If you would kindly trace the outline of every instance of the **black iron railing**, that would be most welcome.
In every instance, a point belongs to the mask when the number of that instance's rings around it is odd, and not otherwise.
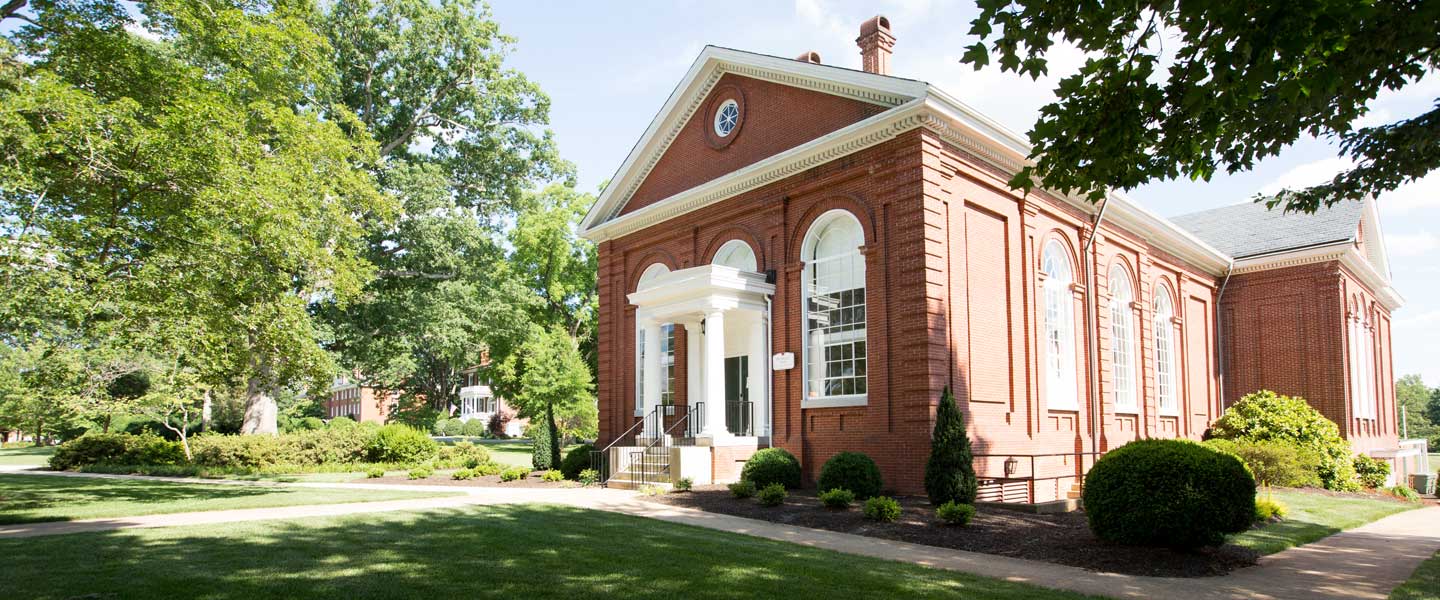
[[[726,418],[727,430],[732,434],[738,436],[753,436],[753,403],[749,401],[726,401]],[[694,415],[691,420],[694,424],[689,437],[693,437],[703,430],[706,424],[707,415],[704,409],[705,402],[697,402],[694,406]]]
[[[682,405],[664,404],[656,407],[603,449],[592,452],[591,459],[592,468],[596,469],[599,476],[599,482],[604,485],[617,475],[624,473],[631,482],[641,485],[668,482],[670,475],[670,447],[694,445],[694,434],[699,429],[694,429],[689,407]]]

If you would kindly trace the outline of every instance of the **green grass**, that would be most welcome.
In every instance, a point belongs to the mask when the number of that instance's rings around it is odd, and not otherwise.
[[[490,451],[492,460],[503,465],[512,466],[519,466],[528,468],[532,466],[532,443],[528,440],[493,442],[481,444]],[[562,456],[570,450],[576,446],[572,445],[562,449]]]
[[[1391,592],[1389,598],[1393,600],[1440,600],[1440,552],[1437,552],[1429,559],[1422,563],[1406,582]]]
[[[10,448],[0,449],[0,465],[15,465],[42,466],[46,464],[55,451],[55,447],[37,447]]]
[[[190,598],[252,600],[274,598],[589,598],[608,597],[674,599],[806,597],[861,598],[1071,599],[1082,596],[998,580],[837,553],[780,542],[609,513],[554,506],[514,505],[159,529],[143,529],[0,541],[0,556],[5,556],[4,596],[19,598]]]
[[[0,475],[0,523],[18,523],[145,515],[154,514],[316,504],[327,504],[446,496],[454,493],[348,489],[316,489],[182,483],[85,477],[81,478],[35,475]]]
[[[1253,549],[1262,554],[1270,554],[1318,540],[1341,531],[1369,523],[1389,515],[1419,507],[1419,504],[1408,504],[1386,500],[1352,497],[1334,497],[1321,494],[1282,490],[1273,491],[1274,498],[1287,506],[1287,515],[1282,521],[1236,535],[1229,539],[1232,543]],[[1266,492],[1262,491],[1257,493],[1263,496]]]

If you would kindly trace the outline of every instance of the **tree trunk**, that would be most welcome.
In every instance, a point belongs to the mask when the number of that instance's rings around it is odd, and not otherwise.
[[[247,379],[247,394],[245,411],[241,434],[263,434],[274,435],[278,433],[277,418],[278,409],[274,397],[271,393],[271,369],[268,362],[261,361],[260,368]]]
[[[211,390],[206,389],[203,396],[202,413],[202,425],[201,430],[208,433],[210,430],[213,411],[213,404]]]

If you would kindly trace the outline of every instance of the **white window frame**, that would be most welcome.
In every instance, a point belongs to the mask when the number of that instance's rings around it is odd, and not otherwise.
[[[733,239],[728,241],[717,250],[711,264],[732,267],[743,271],[758,272],[758,263],[756,255],[749,244],[739,239]]]
[[[727,137],[733,133],[735,129],[739,127],[740,114],[738,102],[732,98],[721,103],[713,116],[713,121],[712,125],[715,133],[718,137],[723,138]],[[729,121],[729,128],[722,130],[722,124],[727,121],[723,118],[728,108],[733,110],[733,119]]]
[[[859,220],[849,211],[836,208],[821,215],[809,226],[802,244],[802,274],[800,306],[802,337],[802,408],[865,406],[868,402],[868,368],[869,362],[868,325],[868,292],[865,256],[859,249],[864,243],[864,229]],[[809,307],[813,291],[813,274],[817,265],[838,260],[853,260],[858,267],[860,285],[858,289],[865,293],[865,300],[853,308],[865,309],[866,313],[863,327],[845,332],[845,340],[825,346],[839,348],[850,344],[852,370],[864,369],[865,373],[857,378],[865,387],[864,393],[838,394],[823,394],[824,382],[819,383],[823,393],[811,396],[815,383],[811,378],[817,368],[826,368],[818,359],[823,357],[814,346],[813,334],[810,328]],[[815,259],[816,247],[823,236],[836,226],[849,226],[853,236],[854,248],[848,252]],[[865,356],[856,358],[854,342],[864,342]],[[857,379],[853,376],[844,379]]]
[[[1134,414],[1139,412],[1139,406],[1136,382],[1135,332],[1132,305],[1134,295],[1128,271],[1119,264],[1112,266],[1108,285],[1110,289],[1111,350],[1110,354],[1112,378],[1112,401],[1116,413]]]
[[[1042,252],[1042,269],[1045,274],[1043,286],[1044,294],[1044,346],[1046,350],[1046,406],[1050,410],[1078,411],[1079,407],[1075,336],[1074,300],[1071,288],[1073,284],[1073,270],[1069,253],[1058,240],[1051,239],[1044,246]]]
[[[1168,286],[1162,283],[1156,286],[1154,315],[1153,319],[1155,351],[1154,355],[1156,379],[1157,409],[1159,414],[1167,416],[1179,416],[1179,406],[1176,382],[1176,367],[1173,301]]]

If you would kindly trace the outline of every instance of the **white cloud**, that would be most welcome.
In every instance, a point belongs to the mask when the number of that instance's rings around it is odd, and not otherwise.
[[[1403,234],[1390,234],[1385,237],[1386,245],[1390,255],[1394,257],[1406,257],[1423,255],[1440,248],[1440,236],[1429,232],[1422,232]]]
[[[1354,166],[1354,162],[1347,158],[1339,157],[1333,157],[1319,160],[1299,165],[1287,171],[1264,186],[1258,192],[1263,195],[1272,195],[1284,189],[1296,190],[1322,183],[1331,180],[1335,174]]]
[[[1394,191],[1382,194],[1376,198],[1383,213],[1389,215],[1398,215],[1420,210],[1440,208],[1440,172],[1432,172],[1427,176],[1399,187]]]

